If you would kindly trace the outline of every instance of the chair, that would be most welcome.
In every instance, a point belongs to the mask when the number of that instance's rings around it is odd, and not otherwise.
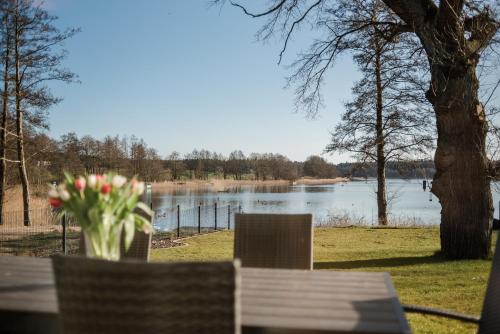
[[[147,262],[149,261],[151,246],[152,233],[147,233],[140,231],[135,231],[133,240],[128,250],[125,252],[124,239],[124,233],[122,233],[122,240],[120,248],[121,259],[132,259]],[[85,244],[83,232],[80,236],[80,240],[79,244],[80,250],[80,255],[85,255]]]
[[[313,264],[313,239],[312,214],[299,214],[295,215],[283,214],[235,214],[234,257],[241,260],[242,267],[280,268],[287,269],[299,269],[312,270]]]
[[[240,333],[240,279],[238,262],[192,263],[147,263],[132,261],[113,262],[74,256],[54,256],[53,261],[61,326],[63,333],[80,334],[105,334],[171,333],[180,334],[209,333]]]
[[[496,248],[492,263],[492,267],[488,283],[482,311],[480,319],[479,318],[450,311],[426,307],[410,305],[403,305],[404,311],[412,313],[417,313],[435,315],[467,322],[479,324],[478,334],[496,334],[500,333],[500,306],[497,304],[500,300],[500,237],[499,237],[496,244]]]

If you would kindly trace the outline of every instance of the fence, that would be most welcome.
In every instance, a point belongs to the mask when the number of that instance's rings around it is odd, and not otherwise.
[[[71,254],[77,253],[79,248],[80,228],[72,217],[62,216],[50,208],[30,210],[31,224],[24,227],[23,211],[4,212],[0,226],[0,255],[49,256],[60,253]],[[176,239],[188,236],[207,233],[217,230],[230,228],[234,223],[234,213],[242,210],[239,206],[213,204],[212,205],[183,209],[179,206],[171,209],[161,209],[155,210],[153,224],[155,231],[152,239],[159,244],[166,244],[158,241],[165,239]]]
[[[234,214],[241,211],[241,206],[235,205],[220,205],[216,203],[212,205],[202,205],[187,209],[183,209],[179,206],[169,209],[160,209],[155,211],[154,227],[157,233],[170,233],[173,238],[179,238],[197,234],[202,234],[217,230],[230,229],[234,224]]]

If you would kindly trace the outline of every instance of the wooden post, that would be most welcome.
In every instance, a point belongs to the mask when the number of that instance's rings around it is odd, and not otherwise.
[[[67,255],[67,246],[66,241],[67,237],[66,226],[66,215],[65,213],[62,217],[62,246],[63,254]]]
[[[201,234],[201,207],[199,204],[198,209],[198,234]]]
[[[181,237],[180,236],[180,205],[177,205],[177,238]]]
[[[214,229],[217,230],[217,203],[215,203],[214,210],[215,216],[215,220]]]

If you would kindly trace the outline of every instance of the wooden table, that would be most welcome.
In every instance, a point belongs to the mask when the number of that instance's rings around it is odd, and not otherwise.
[[[389,275],[385,273],[344,272],[332,271],[310,271],[242,268],[242,323],[243,333],[411,333]],[[57,333],[57,323],[58,309],[50,259],[21,257],[0,257],[0,333]]]

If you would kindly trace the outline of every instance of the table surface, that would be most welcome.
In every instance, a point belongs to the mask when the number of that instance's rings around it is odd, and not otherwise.
[[[242,268],[242,324],[244,333],[270,333],[275,332],[320,333],[411,333],[389,275],[385,273],[380,273],[329,271],[313,271],[247,268]],[[46,316],[51,321],[56,321],[58,310],[50,258],[43,258],[0,256],[0,314],[25,314],[25,319]]]

